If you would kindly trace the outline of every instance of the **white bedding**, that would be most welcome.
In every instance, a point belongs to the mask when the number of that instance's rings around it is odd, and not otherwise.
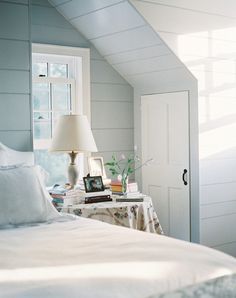
[[[29,298],[42,297],[95,298],[120,297],[124,298],[143,297],[175,289],[211,278],[236,272],[236,259],[216,251],[200,246],[162,236],[110,225],[99,221],[82,218],[77,219],[34,226],[0,230],[0,297]]]

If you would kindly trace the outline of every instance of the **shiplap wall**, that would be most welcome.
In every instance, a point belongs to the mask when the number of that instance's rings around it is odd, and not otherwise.
[[[199,84],[199,132],[200,146],[199,150],[200,160],[200,185],[201,243],[215,248],[236,256],[236,234],[234,228],[236,224],[236,141],[235,135],[236,127],[236,73],[235,69],[236,53],[236,2],[232,0],[227,1],[227,6],[224,1],[215,0],[213,6],[211,1],[201,0],[197,1],[191,0],[161,0],[137,1],[132,1],[139,10],[175,52],[196,77]]]
[[[74,0],[63,2],[56,0],[51,0],[51,2],[62,15],[75,27],[97,48],[102,55],[134,88],[135,92],[134,113],[135,143],[137,146],[139,155],[141,156],[141,127],[140,122],[141,117],[140,102],[141,95],[146,94],[185,90],[190,90],[190,108],[191,154],[190,158],[192,167],[191,169],[192,213],[192,240],[198,241],[199,218],[198,183],[198,148],[197,107],[197,84],[196,80],[186,67],[166,45],[156,32],[151,27],[132,5],[129,1],[111,0],[88,1]],[[135,176],[141,187],[141,171]],[[120,119],[121,123],[125,120]]]
[[[30,54],[31,48],[29,24],[29,15],[30,13],[28,0],[21,0],[17,1],[0,1],[0,141],[9,146],[18,150],[32,150],[31,125],[30,79],[31,75],[30,66]]]
[[[105,161],[110,159],[113,152],[118,155],[122,153],[131,154],[134,148],[133,141],[134,136],[133,129],[133,89],[109,64],[96,50],[89,41],[84,38],[77,30],[46,1],[40,0],[32,0],[32,42],[53,44],[67,46],[86,47],[91,49],[91,121],[93,132],[99,152],[94,155],[104,156]]]

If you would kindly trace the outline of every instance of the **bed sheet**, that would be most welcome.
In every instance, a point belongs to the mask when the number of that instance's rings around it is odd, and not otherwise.
[[[207,281],[200,283],[199,283],[179,289],[173,292],[173,291],[167,293],[154,295],[147,298],[194,298],[198,297],[211,298],[235,298],[236,296],[236,274],[230,274],[232,275],[228,275],[211,279]]]
[[[236,260],[229,256],[208,248],[162,236],[111,225],[94,220],[83,218],[68,219],[63,221],[4,230],[0,230],[0,297],[6,298],[11,297],[18,298],[54,297],[105,298],[109,297],[116,298],[141,298],[167,291],[174,290],[189,285],[236,272]]]

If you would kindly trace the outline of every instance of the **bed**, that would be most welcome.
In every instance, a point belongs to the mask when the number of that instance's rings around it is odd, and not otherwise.
[[[58,213],[50,203],[43,185],[42,178],[36,178],[40,191],[34,189],[34,180],[29,180],[41,174],[32,167],[24,165],[9,166],[9,159],[0,170],[0,198],[1,204],[12,199],[12,195],[7,195],[6,191],[12,180],[16,185],[20,176],[25,182],[29,181],[32,188],[29,194],[33,197],[28,200],[26,186],[20,184],[20,193],[25,193],[24,199],[27,203],[22,209],[20,204],[16,211],[11,205],[10,219],[6,216],[7,223],[1,222],[10,207],[5,204],[6,212],[0,209],[0,282],[0,297],[17,297],[23,298],[40,297],[119,298],[144,298],[152,296],[156,298],[166,293],[224,276],[232,276],[236,271],[236,259],[227,255],[203,246],[173,239],[167,237],[111,225],[94,220]],[[35,205],[37,200],[44,200],[44,205],[38,205],[37,209]],[[2,150],[0,145],[0,158],[6,154],[7,149]],[[15,196],[18,201],[19,186]],[[23,162],[22,155],[18,161]],[[42,214],[42,206],[46,208]],[[45,214],[46,209],[47,217],[42,218]],[[29,209],[36,208],[34,212]],[[15,211],[15,217],[11,216]],[[35,219],[37,212],[39,217]]]

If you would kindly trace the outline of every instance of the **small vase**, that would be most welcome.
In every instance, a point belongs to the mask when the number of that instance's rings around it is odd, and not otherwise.
[[[127,190],[128,180],[128,176],[124,176],[126,177],[122,177],[121,184],[122,182],[122,193],[125,194],[126,194]]]

